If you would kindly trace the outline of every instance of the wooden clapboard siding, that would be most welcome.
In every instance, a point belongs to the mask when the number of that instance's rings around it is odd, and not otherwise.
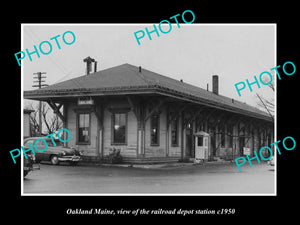
[[[111,129],[112,123],[111,118],[111,114],[107,108],[105,108],[103,118],[103,126],[104,130],[103,137],[103,148],[104,146],[103,155],[105,156],[109,154],[109,150],[114,147],[121,150],[121,154],[126,157],[137,157],[137,121],[135,116],[133,112],[129,111],[127,114],[127,141],[126,145],[116,145],[112,144],[111,135]],[[76,144],[77,134],[77,113],[73,110],[79,107],[74,103],[68,103],[67,115],[68,119],[67,122],[67,126],[71,133],[72,138],[69,142],[70,147],[75,146],[82,151],[85,156],[96,156],[100,155],[97,148],[97,142],[100,138],[97,138],[97,118],[94,112],[90,112],[91,120],[90,137],[91,139],[90,144]],[[117,102],[118,104],[121,102]]]
[[[90,113],[91,119],[90,126],[90,144],[78,144],[77,141],[77,115],[75,111],[73,110],[77,107],[75,103],[70,103],[68,104],[67,113],[67,118],[68,118],[67,122],[67,126],[69,130],[71,133],[71,137],[72,137],[69,142],[69,147],[75,146],[81,151],[83,151],[84,156],[97,156],[98,154],[96,147],[97,135],[97,118],[93,112]]]
[[[23,116],[23,135],[24,137],[28,137],[32,136],[30,134],[30,114],[28,113],[24,113]]]
[[[234,155],[233,157],[233,148],[220,148],[219,152],[218,150],[216,156],[219,157],[226,159],[233,159]]]
[[[71,139],[68,143],[68,147],[78,147],[79,150],[82,150],[85,156],[101,156],[101,151],[103,151],[103,155],[104,157],[108,155],[111,148],[121,149],[121,155],[127,159],[146,158],[180,158],[186,156],[186,129],[182,129],[182,123],[183,119],[179,115],[178,132],[178,143],[176,146],[172,145],[171,130],[171,124],[169,124],[169,128],[167,130],[167,106],[163,106],[159,108],[160,113],[159,124],[159,145],[151,145],[151,132],[150,128],[151,122],[151,118],[148,118],[145,124],[145,134],[142,144],[145,146],[143,154],[137,155],[137,147],[141,140],[138,140],[138,122],[132,107],[129,106],[125,98],[110,98],[105,105],[103,111],[103,144],[100,143],[100,137],[97,137],[97,131],[99,125],[93,108],[90,111],[91,119],[90,136],[91,140],[89,144],[82,144],[80,145],[76,143],[77,135],[77,114],[79,106],[78,107],[75,101],[66,103],[66,111],[67,121],[66,126],[71,133]],[[258,139],[259,135],[262,136],[262,133],[252,127],[246,129],[245,132],[238,132],[238,129],[246,125],[241,122],[237,122],[233,128],[233,146],[232,148],[228,145],[229,139],[225,137],[225,147],[220,147],[221,136],[217,124],[215,125],[214,132],[218,132],[215,136],[216,148],[217,146],[215,157],[233,158],[239,156],[241,147],[239,141],[239,135],[244,135],[247,137],[252,136],[251,129],[253,129],[254,138],[250,137],[249,142],[245,137],[245,146],[250,148],[253,155],[253,150],[259,149]],[[127,131],[126,143],[121,145],[112,143],[112,115],[111,108],[116,109],[127,109]],[[197,130],[195,121],[192,121],[193,133]],[[213,156],[213,149],[210,148],[209,156]],[[190,117],[185,117],[184,120],[186,120]],[[146,112],[149,113],[148,107]]]
[[[150,121],[151,123],[151,118],[150,118],[146,121],[145,128],[145,157],[165,157],[166,155],[166,110],[164,106],[162,109],[162,112],[160,113],[159,124],[159,145],[151,145],[151,128]]]
[[[171,128],[171,124],[169,124],[169,134],[168,132],[169,138],[168,138],[169,140],[169,157],[180,157],[181,155],[181,135],[182,129],[181,131],[182,127],[181,118],[179,118],[178,127],[178,141],[177,145],[172,145],[172,137]]]
[[[171,146],[171,141],[170,143],[169,152],[169,156],[171,157],[175,156],[174,157],[176,156],[180,157],[181,155],[181,148],[180,143],[176,146]]]
[[[76,137],[77,133],[76,128],[76,113],[72,110],[74,109],[74,105],[72,103],[68,103],[67,105],[67,109],[66,111],[68,120],[66,121],[66,125],[71,134],[71,138],[68,144],[69,147],[76,146]]]
[[[112,143],[111,135],[112,133],[112,127],[111,114],[106,108],[104,111],[104,124],[103,122],[104,128],[104,156],[108,155],[109,154],[109,150],[114,147],[114,148],[122,150],[121,151],[121,155],[127,157],[136,157],[137,155],[137,122],[134,113],[130,110],[127,114],[127,138],[126,143],[125,145],[113,144]]]

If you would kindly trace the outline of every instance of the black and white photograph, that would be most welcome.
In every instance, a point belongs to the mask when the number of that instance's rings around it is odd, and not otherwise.
[[[276,107],[275,100],[277,76],[276,68],[276,24],[203,24],[191,23],[193,13],[187,10],[186,17],[177,17],[180,23],[164,21],[158,24],[22,24],[22,52],[16,55],[16,63],[22,64],[23,112],[22,119],[23,147],[27,157],[22,157],[22,195],[190,195],[276,195],[276,150],[275,145]],[[285,64],[286,72],[292,73],[293,64]],[[287,146],[291,147],[292,140],[286,140]]]
[[[230,223],[252,221],[256,223],[273,223],[279,219],[296,220],[297,208],[293,203],[297,196],[298,153],[296,144],[298,131],[297,82],[297,33],[296,6],[287,2],[267,4],[253,2],[236,4],[232,2],[198,2],[192,7],[177,3],[131,2],[113,2],[113,6],[103,2],[29,2],[8,4],[2,16],[3,32],[2,52],[3,60],[1,111],[3,120],[2,133],[2,184],[4,191],[2,219],[13,223],[18,218],[24,224],[43,223],[47,222],[75,224],[128,222],[160,222],[193,223],[217,222]]]

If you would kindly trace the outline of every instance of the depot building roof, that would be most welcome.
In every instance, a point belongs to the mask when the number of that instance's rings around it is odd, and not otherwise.
[[[24,91],[24,99],[42,100],[74,97],[87,96],[125,95],[136,94],[158,94],[216,108],[262,119],[272,122],[272,118],[266,113],[254,107],[236,100],[214,93],[193,85],[167,77],[140,67],[134,66],[126,63],[121,65],[110,68],[93,73],[68,80],[45,87],[40,89],[28,91]]]

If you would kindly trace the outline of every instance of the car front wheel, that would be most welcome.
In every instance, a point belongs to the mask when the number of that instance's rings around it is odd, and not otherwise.
[[[57,155],[52,155],[50,159],[52,165],[58,165],[59,164],[59,160]]]

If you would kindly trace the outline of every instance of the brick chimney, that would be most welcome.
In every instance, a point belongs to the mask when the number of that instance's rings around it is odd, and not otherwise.
[[[97,71],[97,61],[95,61],[94,64],[94,73],[98,72]]]
[[[89,56],[87,57],[84,59],[83,58],[83,62],[87,63],[86,64],[86,75],[89,75],[90,71],[92,71],[91,63],[94,62],[95,62],[95,60]],[[96,71],[96,68],[95,69]]]
[[[219,94],[219,79],[218,75],[213,75],[212,78],[212,92],[217,95]]]

